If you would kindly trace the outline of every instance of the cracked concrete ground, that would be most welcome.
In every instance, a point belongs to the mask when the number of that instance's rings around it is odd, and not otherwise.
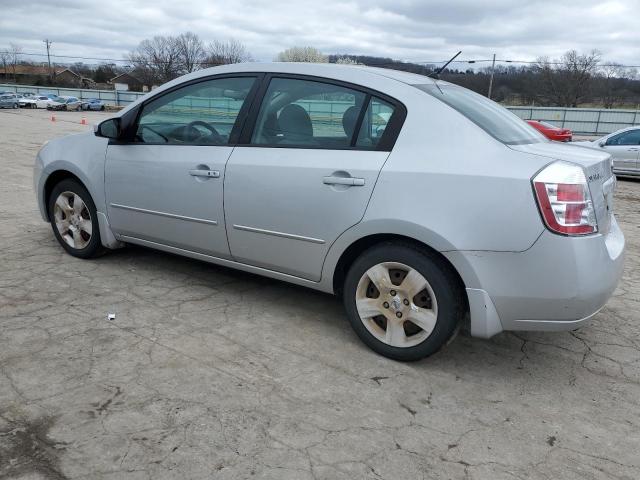
[[[640,209],[640,181],[619,181],[616,210],[628,243],[626,270],[619,290],[588,327],[569,333],[502,333],[488,342],[462,334],[442,352],[423,362],[402,365],[376,355],[361,344],[349,327],[339,302],[333,297],[283,283],[145,249],[128,248],[92,261],[78,260],[64,253],[38,214],[31,181],[32,162],[38,148],[47,139],[91,128],[79,124],[80,114],[60,112],[55,124],[44,111],[0,111],[0,478],[41,479],[301,479],[564,479],[640,479]],[[87,116],[92,123],[106,116],[92,111]],[[109,311],[116,313],[115,321],[107,321]]]

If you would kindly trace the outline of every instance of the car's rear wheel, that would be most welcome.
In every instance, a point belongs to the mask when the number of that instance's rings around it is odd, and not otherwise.
[[[18,103],[14,103],[13,106],[14,110],[15,109],[19,108],[19,104]]]
[[[64,179],[54,187],[50,196],[48,206],[49,216],[55,237],[61,245],[69,254],[81,258],[92,258],[104,252],[101,243],[95,204],[86,188],[77,181],[72,179]]]
[[[410,244],[388,242],[372,247],[355,260],[346,276],[344,284],[344,303],[351,325],[363,342],[378,353],[395,360],[408,361],[419,360],[436,352],[451,340],[457,331],[466,309],[462,288],[448,265],[434,254]]]

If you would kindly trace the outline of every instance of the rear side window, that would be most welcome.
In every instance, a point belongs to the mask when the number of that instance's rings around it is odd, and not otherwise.
[[[439,85],[433,84],[423,84],[414,86],[443,102],[459,112],[495,138],[506,144],[523,144],[547,142],[546,138],[536,130],[510,111],[483,96],[464,88],[451,85]]]
[[[383,100],[376,97],[371,97],[364,115],[356,143],[356,146],[365,148],[370,147],[376,147],[380,141],[395,111],[395,107],[391,104]]]
[[[350,146],[359,117],[367,96],[365,93],[334,84],[308,80],[281,78],[273,78],[266,92],[258,115],[251,142],[256,145],[295,146],[315,148],[344,148]]]

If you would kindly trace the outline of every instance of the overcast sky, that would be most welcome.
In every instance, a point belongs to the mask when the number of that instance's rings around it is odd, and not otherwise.
[[[314,46],[326,53],[370,54],[410,61],[433,61],[448,58],[458,50],[463,50],[462,58],[490,58],[494,51],[499,58],[533,60],[542,55],[557,57],[570,48],[585,52],[595,48],[601,50],[604,59],[627,64],[640,65],[640,0],[455,0],[441,1],[419,0],[299,0],[295,1],[261,0],[155,0],[151,1],[129,0],[0,0],[0,49],[12,42],[22,46],[24,53],[44,52],[44,37],[53,40],[52,54],[121,59],[144,38],[193,31],[205,41],[234,38],[244,43],[256,60],[271,61],[279,51],[291,46]]]

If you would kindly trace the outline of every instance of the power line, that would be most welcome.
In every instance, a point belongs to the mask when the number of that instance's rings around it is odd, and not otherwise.
[[[478,59],[454,60],[450,63],[463,64],[469,64],[490,63],[497,62],[501,63],[534,65],[542,63],[549,65],[564,65],[564,62],[554,61],[556,62],[549,61],[541,62],[537,61],[513,59],[505,59],[482,58]],[[48,53],[46,57],[53,58],[79,60],[89,60],[109,62],[137,63],[129,59],[119,59],[100,57],[91,57],[67,55],[57,55]],[[424,66],[429,65],[444,64],[450,60],[436,60],[404,61],[398,60],[398,61],[375,63],[367,64],[371,66],[390,66],[402,64],[411,64]],[[596,65],[602,67],[640,68],[640,64],[636,65],[630,65],[610,63]],[[46,56],[42,53],[26,52],[21,52],[19,56]],[[202,66],[217,65],[215,62],[195,62],[194,64]],[[366,57],[366,55],[346,55],[352,57]],[[44,42],[48,44],[47,51],[52,42],[45,40]],[[167,64],[172,62],[162,62],[158,61],[157,63],[163,63]],[[10,53],[7,51],[2,51],[2,53]]]

